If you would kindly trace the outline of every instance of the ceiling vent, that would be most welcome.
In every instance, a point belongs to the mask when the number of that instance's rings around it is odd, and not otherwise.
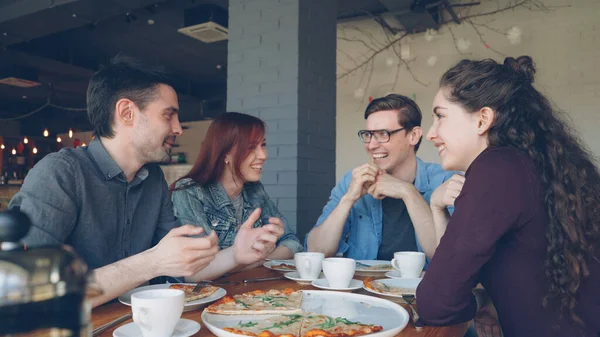
[[[2,84],[19,87],[25,88],[29,88],[34,87],[41,85],[41,83],[37,82],[38,73],[36,69],[27,68],[18,66],[14,66],[4,69],[0,69],[0,83]]]
[[[206,43],[211,43],[228,39],[228,12],[217,5],[207,4],[184,10],[184,25],[185,27],[178,30],[181,33]]]

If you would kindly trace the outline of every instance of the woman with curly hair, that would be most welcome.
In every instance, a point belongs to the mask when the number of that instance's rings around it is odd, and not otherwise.
[[[417,291],[419,313],[424,322],[431,325],[448,325],[473,319],[479,304],[471,290],[480,282],[493,301],[505,336],[600,336],[600,174],[589,151],[585,149],[561,115],[533,85],[535,69],[531,57],[523,56],[516,59],[508,57],[502,65],[492,60],[474,61],[464,59],[444,74],[433,104],[434,122],[427,135],[438,149],[444,169],[466,171],[465,177],[455,177],[437,189],[431,199],[436,231],[444,233],[426,274]],[[451,217],[444,211],[447,204],[454,204],[456,210]]]

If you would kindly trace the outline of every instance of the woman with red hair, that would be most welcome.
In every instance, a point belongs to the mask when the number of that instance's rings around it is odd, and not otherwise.
[[[262,174],[262,167],[267,158],[264,122],[258,118],[245,114],[230,112],[218,116],[210,126],[196,161],[191,171],[171,186],[175,214],[182,224],[192,224],[203,227],[207,235],[214,230],[218,234],[220,250],[215,259],[201,273],[203,278],[214,278],[231,271],[263,263],[264,258],[279,259],[292,258],[294,253],[302,250],[302,246],[284,218],[266,192],[260,181]]]

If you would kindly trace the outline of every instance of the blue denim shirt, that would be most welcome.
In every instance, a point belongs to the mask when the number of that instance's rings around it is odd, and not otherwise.
[[[359,260],[376,260],[382,238],[383,216],[381,200],[377,200],[368,194],[357,201],[352,208],[344,226],[338,247],[337,255],[341,255]],[[429,204],[431,195],[436,188],[457,172],[443,170],[439,164],[427,163],[417,158],[417,172],[415,182],[415,187]],[[347,191],[352,179],[352,172],[350,171],[343,177],[333,189],[328,202],[325,206],[321,215],[318,219],[315,227],[322,224],[337,206],[341,198]],[[304,247],[307,247],[308,233],[305,238]],[[422,249],[417,239],[417,246],[420,252]]]
[[[176,188],[173,192],[172,197],[174,211],[181,224],[190,224],[203,227],[207,234],[214,230],[218,233],[220,250],[232,246],[240,225],[237,222],[233,205],[221,183],[217,182],[204,186],[196,186],[192,179],[182,179],[176,183]],[[284,233],[277,242],[277,246],[283,245],[288,248],[294,253],[302,251],[302,246],[295,234],[290,228],[287,221],[270,198],[260,182],[245,184],[242,191],[243,205],[242,222],[245,222],[252,212],[257,208],[261,208],[261,218],[253,224],[254,229],[263,225],[262,219],[269,217],[276,217],[281,219],[284,224]],[[187,188],[177,189],[188,185],[192,185]]]

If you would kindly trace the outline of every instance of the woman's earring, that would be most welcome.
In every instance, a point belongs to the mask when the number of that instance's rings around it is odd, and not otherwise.
[[[227,160],[224,161],[226,162],[224,163],[229,164],[229,161]]]

